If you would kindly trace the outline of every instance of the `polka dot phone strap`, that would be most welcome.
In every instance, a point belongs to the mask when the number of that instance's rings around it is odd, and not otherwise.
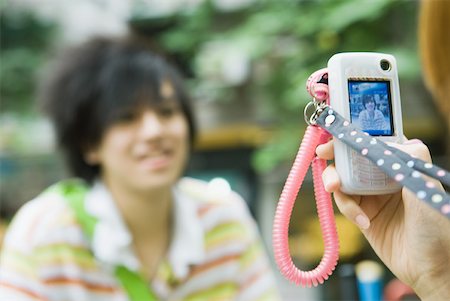
[[[396,181],[416,194],[417,197],[450,219],[450,195],[436,187],[432,181],[426,180],[421,176],[426,175],[450,186],[450,173],[447,171],[433,164],[425,162],[419,159],[415,158],[404,152],[388,145],[382,141],[370,136],[366,133],[360,130],[328,106],[324,105],[321,109],[321,113],[317,117],[316,124],[353,149],[362,156],[368,159],[378,166],[383,172]]]

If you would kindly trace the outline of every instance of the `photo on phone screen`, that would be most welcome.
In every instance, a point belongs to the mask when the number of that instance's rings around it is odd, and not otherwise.
[[[393,136],[393,131],[392,108],[391,102],[390,83],[391,82],[383,80],[354,80],[352,79],[348,81],[349,100],[351,120],[353,124],[372,136]]]

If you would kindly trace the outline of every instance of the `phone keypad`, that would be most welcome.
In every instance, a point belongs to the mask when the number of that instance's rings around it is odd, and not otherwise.
[[[382,171],[374,164],[366,158],[357,153],[356,151],[352,150],[351,153],[351,157],[353,177],[354,180],[362,185],[366,186],[377,187],[384,187],[393,183],[393,181]]]

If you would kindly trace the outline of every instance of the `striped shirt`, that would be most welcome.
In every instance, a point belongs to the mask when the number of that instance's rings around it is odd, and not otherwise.
[[[86,195],[84,202],[86,211],[98,220],[91,240],[83,231],[74,213],[62,195],[53,191],[42,194],[22,207],[13,220],[6,235],[0,260],[0,300],[101,300],[116,301],[129,300],[127,294],[114,274],[115,265],[125,265],[129,270],[139,271],[140,263],[132,248],[132,238],[106,187],[98,181]],[[184,177],[174,188],[174,227],[172,240],[165,258],[161,263],[149,287],[160,300],[279,300],[274,278],[260,240],[256,225],[250,216],[244,201],[234,192],[219,194],[204,182]]]
[[[360,111],[359,118],[362,130],[383,130],[387,129],[388,124],[385,121],[383,113],[380,110],[376,109],[374,110],[374,114],[371,118],[371,116],[367,110]]]

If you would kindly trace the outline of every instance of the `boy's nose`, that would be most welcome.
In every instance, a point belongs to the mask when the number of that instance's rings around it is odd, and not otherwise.
[[[163,130],[163,125],[161,120],[157,113],[151,110],[146,110],[148,111],[144,112],[141,118],[140,127],[140,131],[141,135],[145,138],[151,138],[156,137],[162,134]]]

